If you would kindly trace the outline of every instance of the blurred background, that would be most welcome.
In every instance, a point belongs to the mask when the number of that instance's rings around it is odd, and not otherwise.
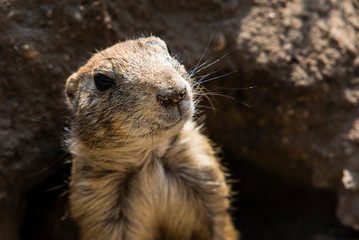
[[[132,1],[86,0],[0,0],[0,240],[76,240],[77,228],[68,216],[67,196],[70,160],[62,145],[69,123],[63,90],[66,78],[80,66],[95,52],[122,40],[150,34],[161,37],[190,72],[204,55],[202,62],[215,63],[196,75],[212,74],[202,84],[208,89],[213,106],[205,98],[201,104],[206,117],[206,132],[222,149],[223,162],[230,172],[234,190],[233,216],[243,240],[309,240],[359,239],[359,82],[359,2],[355,0],[205,0],[136,0]]]

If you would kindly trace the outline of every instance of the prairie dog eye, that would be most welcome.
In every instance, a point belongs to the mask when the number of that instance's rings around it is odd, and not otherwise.
[[[97,74],[94,76],[94,80],[96,88],[100,91],[105,91],[112,87],[115,83],[115,80],[114,80],[107,76],[103,74]]]

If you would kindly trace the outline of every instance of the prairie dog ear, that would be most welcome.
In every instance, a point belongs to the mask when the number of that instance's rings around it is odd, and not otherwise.
[[[77,73],[73,73],[70,77],[69,76],[66,82],[66,87],[65,91],[68,102],[72,107],[74,104],[73,102],[77,91],[78,89],[78,85],[79,83]]]

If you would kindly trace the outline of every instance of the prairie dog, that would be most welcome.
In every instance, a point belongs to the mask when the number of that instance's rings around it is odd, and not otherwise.
[[[81,239],[86,240],[219,240],[238,239],[238,234],[233,225],[228,210],[230,206],[229,198],[230,190],[219,162],[208,138],[201,134],[192,117],[195,110],[193,83],[185,69],[177,60],[170,55],[166,43],[156,37],[147,37],[118,43],[92,56],[85,65],[67,79],[66,92],[68,103],[73,113],[72,134],[69,148],[73,156],[72,173],[70,187],[70,207],[72,216],[79,226]]]

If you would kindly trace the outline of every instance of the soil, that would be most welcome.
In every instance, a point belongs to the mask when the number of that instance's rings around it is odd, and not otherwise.
[[[137,0],[133,1],[49,0],[0,0],[0,117],[0,239],[10,240],[29,239],[77,239],[76,226],[68,216],[67,189],[71,157],[65,151],[62,144],[68,129],[69,114],[64,99],[64,84],[67,77],[86,61],[92,53],[123,40],[149,34],[158,36],[166,41],[174,55],[181,59],[188,70],[193,70],[199,61],[213,64],[197,72],[197,77],[211,73],[202,83],[211,92],[210,101],[204,99],[202,109],[206,116],[206,133],[223,148],[223,161],[231,173],[235,191],[233,215],[244,239],[308,240],[359,239],[359,98],[359,3],[355,0],[277,0],[207,1],[199,0],[185,1]]]

